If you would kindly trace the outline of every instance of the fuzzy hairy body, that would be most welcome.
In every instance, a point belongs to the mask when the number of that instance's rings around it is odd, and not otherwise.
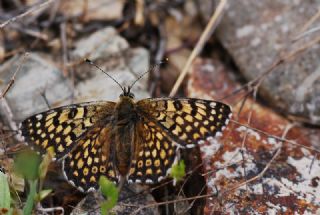
[[[120,97],[120,100],[115,107],[114,114],[114,119],[112,123],[113,126],[111,135],[114,140],[115,147],[111,149],[114,156],[114,163],[117,167],[119,172],[122,176],[126,176],[128,174],[131,163],[134,159],[133,155],[135,155],[134,137],[136,124],[139,119],[136,111],[135,104],[133,99],[129,97]]]

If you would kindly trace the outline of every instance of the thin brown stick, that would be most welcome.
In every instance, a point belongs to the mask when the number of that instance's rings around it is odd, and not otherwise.
[[[281,151],[281,147],[279,147],[276,152],[272,158],[261,172],[257,175],[231,188],[226,190],[227,191],[222,192],[222,195],[226,194],[239,188],[245,185],[258,179],[262,178],[265,173],[270,167],[271,165],[274,161],[279,155]]]
[[[232,161],[235,156],[235,155],[230,159],[228,159],[230,160],[226,162],[227,164],[217,168],[213,170],[208,171],[202,174],[202,176],[204,176],[215,173],[220,170],[223,169],[227,169],[225,168],[232,167],[234,165],[239,164],[237,165],[241,164],[242,166],[243,160],[231,163],[230,161]],[[247,158],[247,162],[248,160],[252,161],[254,159]]]
[[[282,138],[278,136],[273,135],[259,129],[251,127],[247,125],[241,123],[237,121],[231,119],[230,121],[236,124],[240,125],[257,132],[275,139],[279,141],[281,141],[294,145],[305,148],[309,150],[314,151],[318,153],[320,153],[320,150],[319,150],[315,148],[303,145],[300,144],[294,141],[283,138]]]
[[[270,167],[271,165],[274,161],[279,155],[281,152],[282,145],[280,145],[276,151],[276,152],[272,158],[267,164],[263,170],[257,175],[248,180],[245,181],[223,192],[222,193],[222,194],[226,194],[243,186],[258,179],[262,178],[265,173]],[[290,130],[291,129],[296,125],[292,124],[288,124],[284,130],[282,135],[281,139],[285,139],[285,138]]]
[[[305,32],[319,17],[320,19],[320,9],[318,9],[318,11],[307,21],[299,31],[298,36],[294,37],[296,38],[300,38],[299,34],[300,35],[305,34],[302,32]],[[294,40],[296,40],[295,38]]]
[[[61,0],[55,0],[55,1],[49,13],[49,17],[48,22],[46,26],[47,27],[49,27],[51,25],[55,18],[58,12],[59,7],[61,3]]]
[[[144,19],[144,15],[145,5],[144,0],[135,0],[136,9],[135,12],[134,23],[139,26],[143,26],[145,21]]]
[[[11,78],[9,82],[2,92],[0,96],[0,99],[4,98],[5,96],[11,88],[13,85],[14,84],[17,73],[19,72],[26,59],[26,57],[30,54],[26,53],[25,54],[23,57],[22,61],[18,66],[15,72]]]
[[[10,26],[10,28],[14,29],[25,34],[36,38],[44,41],[48,41],[48,35],[42,32],[37,31],[29,28],[24,28],[18,23],[11,23]]]
[[[284,63],[294,58],[300,53],[306,50],[316,44],[320,42],[320,36],[319,36],[290,52],[284,55],[282,55],[278,58],[260,75],[256,78],[248,82],[244,85],[237,89],[236,89],[227,96],[217,99],[219,100],[223,100],[229,98],[242,91],[247,90],[248,92],[249,93],[253,91],[257,85],[261,85],[262,81],[272,72],[273,72],[275,68]]]
[[[25,17],[26,16],[30,14],[38,11],[44,9],[44,8],[49,6],[54,0],[49,0],[45,2],[38,5],[36,5],[32,7],[25,12],[17,16],[13,17],[6,21],[0,24],[0,29],[4,28],[4,27],[12,22],[14,22]]]
[[[62,57],[63,63],[62,67],[63,75],[66,77],[68,73],[68,71],[66,65],[68,65],[68,57],[67,44],[66,27],[66,23],[64,22],[60,24],[60,38],[62,46]]]
[[[224,9],[227,2],[227,0],[221,0],[205,29],[201,35],[200,38],[197,43],[189,57],[183,69],[173,87],[171,91],[169,96],[171,97],[175,96],[183,80],[187,74],[190,69],[192,63],[196,56],[199,54],[203,47],[205,43],[211,35],[215,29],[221,18],[223,14]]]

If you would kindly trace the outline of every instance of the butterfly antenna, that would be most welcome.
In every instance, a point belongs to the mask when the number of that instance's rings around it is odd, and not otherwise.
[[[119,86],[122,90],[124,93],[124,88],[122,86],[118,81],[105,71],[98,66],[99,65],[94,64],[91,60],[87,59],[85,59],[85,62],[96,67],[98,69],[105,74],[110,78],[117,84],[119,85]]]
[[[136,83],[137,82],[145,75],[150,72],[154,71],[162,64],[167,62],[168,61],[167,57],[165,61],[160,61],[160,62],[155,64],[149,69],[141,75],[131,84],[129,88],[131,89]]]

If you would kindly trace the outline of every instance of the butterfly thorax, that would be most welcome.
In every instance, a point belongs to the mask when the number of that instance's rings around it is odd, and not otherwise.
[[[120,99],[115,108],[115,113],[113,133],[115,142],[114,158],[115,158],[114,162],[118,168],[118,170],[122,176],[127,175],[131,164],[132,156],[134,153],[133,137],[134,133],[135,125],[138,119],[138,115],[135,108],[135,103],[132,97],[126,96],[121,96]]]

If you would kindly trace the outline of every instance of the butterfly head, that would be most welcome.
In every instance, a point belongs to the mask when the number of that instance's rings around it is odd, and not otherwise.
[[[129,85],[128,87],[124,87],[122,88],[123,92],[120,96],[121,97],[128,97],[132,99],[134,98],[134,94],[132,93],[131,92],[131,88]]]

